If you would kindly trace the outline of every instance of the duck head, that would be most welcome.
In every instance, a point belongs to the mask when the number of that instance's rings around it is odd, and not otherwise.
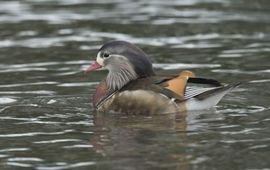
[[[106,78],[106,83],[108,87],[112,90],[118,90],[131,81],[139,78],[143,78],[148,77],[154,75],[152,64],[146,54],[139,48],[132,44],[128,42],[122,41],[110,41],[102,46],[99,50],[97,54],[96,61],[87,68],[86,72],[91,72],[103,68],[110,70]]]

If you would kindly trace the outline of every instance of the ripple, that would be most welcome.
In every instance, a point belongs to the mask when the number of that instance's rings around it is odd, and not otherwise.
[[[0,40],[0,48],[4,48],[8,47],[15,46],[14,42],[11,40]]]
[[[37,167],[37,170],[59,170],[66,169],[77,168],[81,168],[87,166],[95,165],[96,163],[97,162],[93,162],[89,161],[90,162],[81,162],[67,165],[59,166],[41,166]]]
[[[218,40],[218,41],[226,39],[230,40],[233,39],[252,39],[261,38],[261,34],[248,35],[236,34],[222,34],[218,33],[198,34],[182,36],[164,36],[136,37],[130,34],[107,32],[99,32],[94,30],[84,29],[78,29],[73,31],[72,35],[63,35],[59,36],[38,38],[34,37],[26,38],[22,40],[12,40],[10,39],[0,40],[0,48],[13,47],[42,48],[54,47],[63,46],[69,42],[83,42],[85,43],[101,41],[105,38],[108,39],[112,39],[125,40],[137,44],[157,46],[171,45],[172,48],[194,48],[198,49],[209,48],[218,48],[223,46],[223,44],[213,40]],[[223,57],[229,54],[233,55],[254,52],[259,52],[263,51],[268,53],[270,49],[266,47],[262,48],[252,48],[242,49],[224,50],[220,56]],[[84,45],[79,46],[83,50],[95,50],[100,48],[101,44],[99,45],[94,44],[92,45]]]
[[[48,67],[52,67],[52,66],[56,67],[56,70],[61,71],[65,71],[64,73],[58,73],[61,74],[73,74],[78,73],[78,70],[69,72],[65,72],[68,70],[72,69],[70,67],[64,67],[68,65],[76,65],[81,66],[84,64],[88,64],[89,66],[90,62],[87,60],[75,60],[77,61],[73,61],[55,62],[39,62],[35,63],[17,64],[0,64],[0,73],[13,72],[24,71],[24,72],[39,71],[48,71]],[[41,85],[42,83],[47,84],[57,84],[58,82],[49,81],[45,81],[46,82],[23,83],[25,84],[14,84],[14,87],[18,86],[31,85]],[[0,85],[0,87],[4,86],[6,85]]]
[[[84,121],[82,121],[70,122],[66,123],[69,125],[81,125],[90,126],[94,126],[94,123],[88,120]]]
[[[6,104],[16,102],[17,100],[11,98],[5,97],[0,97],[0,104]]]
[[[69,133],[75,131],[73,130],[69,129],[71,130],[67,130],[56,132],[32,132],[24,133],[8,134],[0,134],[0,138],[7,138],[22,137],[28,137],[32,136],[45,135],[57,135]]]
[[[98,50],[100,47],[100,45],[91,45],[93,46],[85,45],[81,45],[80,48],[82,50],[88,50],[86,51],[94,50]]]
[[[234,113],[229,115],[231,116],[248,116],[248,114],[256,113],[261,112],[268,109],[268,108],[261,106],[249,106],[245,108],[230,108],[224,109],[217,111],[220,113],[227,113],[225,114]]]
[[[245,139],[231,140],[221,140],[222,143],[234,144],[235,143],[246,143],[261,142],[267,142],[267,144],[270,140],[270,138],[263,138],[257,139],[253,138],[255,139]]]
[[[15,157],[11,158],[8,158],[8,161],[17,162],[18,161],[23,162],[27,161],[36,162],[42,162],[43,160],[39,158],[31,157]]]
[[[80,144],[78,145],[64,146],[62,147],[67,149],[80,148],[92,148],[95,146],[91,145],[87,144],[89,145],[84,145]]]
[[[25,36],[34,36],[38,35],[38,32],[37,32],[33,30],[28,30],[26,31],[20,31],[18,34],[18,36],[24,37]]]
[[[31,149],[27,148],[4,148],[6,149],[1,149],[0,152],[14,152],[23,151],[21,152],[25,151],[29,151]]]
[[[270,69],[263,70],[251,71],[235,69],[215,69],[211,70],[212,72],[223,73],[228,73],[239,74],[243,74],[252,75],[262,73],[270,73]]]
[[[167,70],[180,69],[195,68],[216,68],[221,66],[222,65],[216,64],[192,64],[176,63],[167,63],[169,64],[161,63],[155,63],[154,66],[156,68]]]
[[[53,104],[57,102],[56,100],[52,99],[48,101],[47,104]]]
[[[46,81],[44,82],[39,82],[31,83],[33,82],[29,83],[20,83],[10,84],[4,85],[0,85],[0,88],[11,87],[18,87],[27,86],[31,86],[35,85],[33,86],[38,85],[51,85],[58,84],[58,82],[54,82]]]
[[[57,37],[49,38],[32,38],[24,40],[16,41],[12,43],[11,44],[22,47],[35,48],[45,48],[55,46],[63,46],[63,43],[68,42],[75,42],[73,41],[80,42],[89,42],[98,41],[101,39],[92,37],[91,38],[80,36],[72,35],[70,36]]]
[[[73,75],[79,72],[79,71],[76,70],[76,71],[65,72],[61,73],[56,73],[55,76],[64,76]]]
[[[11,155],[1,154],[0,153],[0,158],[5,158],[10,156]]]
[[[21,3],[17,1],[9,1],[5,2],[1,2],[0,9],[1,12],[6,12],[12,14],[19,14],[19,13],[29,9],[29,5]]]
[[[208,160],[209,160],[209,157],[203,156],[205,157],[199,157],[194,160],[191,161],[192,164],[199,164]]]
[[[60,124],[64,124],[62,122],[52,121],[48,121],[34,120],[30,120],[22,122],[18,123],[15,123],[19,125],[22,124],[45,124],[43,125],[48,124],[55,125]]]
[[[191,49],[196,48],[196,49],[211,48],[218,48],[223,46],[221,44],[217,44],[203,43],[199,42],[201,43],[187,43],[180,45],[175,45],[171,47],[174,48],[186,48]]]
[[[262,80],[257,80],[249,81],[249,83],[266,83],[270,82],[270,79],[260,79]]]
[[[249,147],[249,149],[257,149],[266,148],[270,146],[268,145],[257,145]]]
[[[82,82],[80,83],[64,83],[57,85],[60,87],[83,87],[83,86],[87,87],[98,84],[94,82]]]
[[[237,54],[219,54],[218,57],[223,58],[236,58],[243,57],[243,55],[241,54],[235,53]]]
[[[222,52],[225,54],[240,54],[251,53],[266,52],[270,52],[270,48],[258,48],[254,49],[256,48],[252,49],[251,48],[247,49],[240,49],[226,50]]]
[[[0,70],[0,73],[5,73],[18,72],[22,72],[37,71],[46,71],[49,69],[45,68],[14,68],[10,69]]]
[[[36,118],[25,118],[15,117],[5,116],[1,116],[0,119],[3,120],[13,120],[26,121],[35,121],[38,119]]]
[[[57,92],[46,90],[39,90],[37,91],[0,91],[0,94],[33,94],[48,95],[52,95],[56,93]]]
[[[246,128],[240,131],[228,132],[229,131],[224,132],[226,131],[222,132],[219,132],[224,135],[228,134],[231,135],[246,134],[252,134],[257,133],[253,131],[258,131],[262,129],[260,128]]]
[[[219,127],[216,128],[222,129],[226,129],[229,128],[227,129],[238,127],[240,127],[240,125],[223,125]]]
[[[1,31],[0,48],[1,52],[0,73],[1,78],[0,89],[0,119],[2,123],[0,130],[1,147],[0,151],[1,167],[9,169],[36,169],[45,170],[78,169],[89,169],[114,167],[116,169],[131,169],[140,162],[138,169],[156,169],[191,164],[191,169],[214,169],[218,167],[214,162],[233,162],[236,166],[243,162],[248,162],[245,167],[249,169],[261,167],[268,163],[266,159],[255,159],[251,162],[247,151],[252,151],[251,157],[267,158],[267,150],[269,146],[268,123],[269,108],[256,105],[263,104],[267,105],[267,95],[258,98],[258,94],[268,94],[268,75],[270,71],[267,66],[267,55],[270,51],[268,30],[269,16],[269,3],[256,1],[248,3],[222,0],[137,0],[25,0],[0,1],[0,23]],[[135,120],[136,126],[131,125],[123,119],[124,123],[119,122],[118,116],[94,114],[85,93],[93,92],[93,86],[103,73],[88,77],[90,82],[84,82],[86,77],[82,72],[91,61],[81,60],[83,56],[94,55],[104,41],[116,39],[129,41],[157,54],[160,58],[153,57],[154,61],[161,61],[165,63],[154,63],[154,68],[169,70],[207,68],[202,70],[201,74],[206,76],[215,72],[225,73],[220,75],[221,81],[229,79],[231,74],[241,79],[256,78],[250,83],[260,83],[264,87],[256,90],[256,95],[251,94],[253,89],[238,90],[240,97],[230,97],[216,110],[200,111],[188,114],[183,125],[173,121],[165,121],[164,128],[156,129],[158,122],[146,120],[147,131],[140,127],[141,119]],[[176,63],[165,56],[170,52],[184,56]],[[232,163],[227,163],[223,169],[232,167]],[[232,157],[228,156],[233,152],[242,154],[236,154]],[[180,152],[191,148],[188,153]],[[231,59],[228,63],[224,62],[226,58]],[[142,32],[139,27],[146,28]],[[145,165],[142,160],[147,160]],[[72,96],[65,94],[77,94]]]
[[[19,167],[28,168],[33,167],[31,166],[33,165],[24,163],[12,162],[6,162],[7,166],[8,165]]]
[[[62,62],[36,62],[38,63],[33,63],[17,64],[9,64],[11,65],[5,64],[0,64],[0,65],[2,69],[5,68],[3,69],[12,68],[24,68],[33,67],[48,66],[57,65],[61,63]]]
[[[70,142],[74,142],[83,141],[79,139],[57,139],[55,140],[40,141],[36,141],[32,143],[38,144],[42,144],[57,143]]]
[[[72,29],[60,29],[59,31],[58,29],[58,34],[62,35],[66,35],[71,34],[74,32]]]

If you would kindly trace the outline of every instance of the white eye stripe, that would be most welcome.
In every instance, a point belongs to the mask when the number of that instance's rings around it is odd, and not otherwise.
[[[101,52],[98,52],[96,60],[96,62],[102,66],[104,66],[104,60],[101,56]]]
[[[98,52],[97,57],[97,58],[101,58],[101,52]]]

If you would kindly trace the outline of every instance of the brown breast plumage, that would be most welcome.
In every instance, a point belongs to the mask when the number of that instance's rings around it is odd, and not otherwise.
[[[162,94],[147,90],[124,90],[126,91],[117,92],[108,98],[98,105],[97,109],[98,111],[107,112],[107,111],[112,110],[118,112],[129,114],[150,114],[171,113],[176,112],[179,110],[177,105],[176,104],[173,99],[170,99]]]

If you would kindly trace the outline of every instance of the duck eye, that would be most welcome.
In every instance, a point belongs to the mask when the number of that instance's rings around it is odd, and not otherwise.
[[[104,54],[103,52],[103,57],[106,58],[110,56],[110,54],[105,52]]]

